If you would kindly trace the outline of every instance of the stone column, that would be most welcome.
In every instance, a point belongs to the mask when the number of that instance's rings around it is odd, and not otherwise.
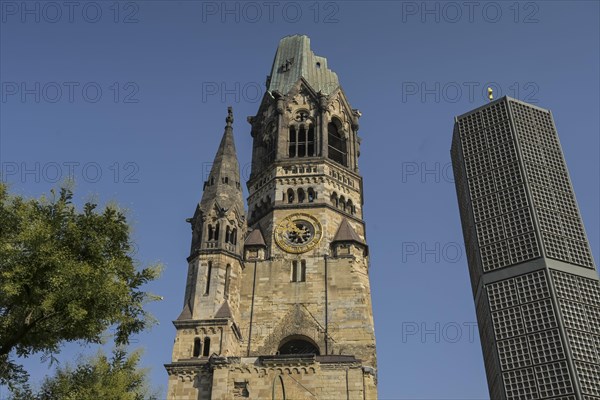
[[[320,136],[321,150],[321,156],[328,159],[328,133],[327,126],[328,120],[327,116],[328,108],[327,97],[324,93],[319,93],[320,129],[319,138]]]
[[[360,117],[360,113],[358,110],[354,109],[351,116],[351,126],[352,148],[352,159],[353,161],[352,168],[355,172],[359,171],[358,165],[359,137],[358,139],[359,122],[358,121]]]
[[[277,132],[275,140],[276,140],[276,155],[275,159],[279,160],[287,158],[288,134],[288,128],[287,124],[285,120],[285,97],[280,93],[274,90],[273,95],[276,101],[276,105],[275,112],[277,116]]]

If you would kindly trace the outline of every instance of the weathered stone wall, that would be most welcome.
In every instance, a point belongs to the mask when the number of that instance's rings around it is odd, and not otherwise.
[[[309,359],[286,360],[274,358],[270,360],[263,360],[259,358],[232,358],[221,359],[214,363],[208,361],[195,367],[190,367],[186,370],[177,367],[177,373],[170,375],[168,399],[187,400],[209,399],[214,400],[249,399],[262,400],[266,399],[309,400],[337,400],[341,399],[358,400],[376,400],[375,378],[369,370],[365,370],[354,360],[332,361]]]
[[[203,400],[211,398],[213,379],[213,373],[205,366],[188,366],[186,367],[178,367],[171,369],[167,369],[169,373],[167,400]]]
[[[322,244],[310,252],[295,256],[286,255],[274,245],[270,246],[273,259],[256,263],[256,282],[254,282],[254,263],[247,264],[242,281],[241,300],[241,323],[243,333],[249,332],[253,287],[254,285],[254,305],[252,320],[251,355],[275,354],[281,341],[291,335],[303,335],[309,337],[319,346],[321,354],[325,354],[325,298],[327,289],[328,307],[327,314],[328,353],[352,355],[365,360],[366,364],[375,367],[375,343],[367,258],[354,247],[346,257],[327,257],[328,284],[325,288],[325,257],[331,240],[335,234],[339,224],[329,221],[323,226],[324,232]],[[291,282],[291,263],[293,259],[306,260],[306,282]],[[294,211],[277,213],[276,221],[295,212]],[[328,215],[334,212],[325,208],[321,213]],[[329,220],[342,219],[333,215]],[[360,232],[361,225],[356,224],[356,230]]]

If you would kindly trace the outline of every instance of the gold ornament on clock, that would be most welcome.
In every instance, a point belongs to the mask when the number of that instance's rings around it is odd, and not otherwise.
[[[300,213],[289,215],[279,223],[275,230],[275,240],[278,246],[287,252],[297,254],[306,252],[314,248],[319,242],[322,236],[322,227],[318,220],[310,214]]]

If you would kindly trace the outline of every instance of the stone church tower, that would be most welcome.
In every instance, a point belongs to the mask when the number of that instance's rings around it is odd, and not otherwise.
[[[311,51],[309,37],[294,35],[281,39],[267,83],[267,90],[256,115],[248,118],[254,139],[247,216],[244,209],[239,169],[233,137],[233,115],[230,107],[224,133],[200,203],[191,219],[192,242],[183,310],[174,323],[177,330],[171,363],[166,365],[169,376],[168,400],[207,399],[376,399],[376,352],[369,277],[369,263],[363,212],[362,178],[358,168],[359,146],[358,127],[359,111],[351,108],[334,72],[329,69],[325,58],[317,56]]]

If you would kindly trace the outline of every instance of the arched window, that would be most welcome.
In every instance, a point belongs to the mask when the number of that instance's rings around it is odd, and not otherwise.
[[[279,347],[278,353],[281,355],[292,354],[310,354],[321,355],[318,346],[309,338],[305,336],[301,335],[294,335],[288,337],[282,341]]]
[[[193,352],[193,357],[199,357],[201,352],[201,342],[200,338],[196,338],[194,339]]]
[[[299,203],[303,203],[305,199],[305,194],[304,190],[300,188],[299,190],[298,188],[298,201]]]
[[[351,199],[349,199],[347,203],[347,211],[353,215],[355,214],[355,209],[353,203]]]
[[[288,154],[290,158],[295,157],[311,157],[315,155],[315,139],[314,128],[312,125],[302,124],[298,128],[294,125],[290,126],[289,135],[289,149]]]
[[[214,229],[212,225],[210,223],[208,226],[208,239],[209,241],[214,239]]]
[[[231,265],[229,264],[227,264],[225,275],[225,279],[224,294],[225,299],[228,299],[229,293],[230,279],[231,269]]]
[[[343,133],[339,127],[338,121],[333,121],[328,124],[328,158],[341,165],[346,166],[346,141]]]
[[[210,285],[212,270],[212,261],[208,261],[207,271],[206,280],[205,290],[204,294],[206,295],[208,294],[210,289]]]
[[[209,337],[205,337],[204,342],[203,356],[207,358],[210,354],[210,339]]]
[[[288,154],[290,158],[295,157],[296,157],[297,138],[296,134],[296,130],[295,126],[290,126],[289,131],[289,150]]]
[[[298,139],[298,145],[297,150],[298,148],[297,155],[299,157],[305,157],[306,155],[306,130],[304,125],[299,126]]]
[[[288,188],[287,195],[288,199],[288,203],[293,203],[294,199],[294,191],[290,188],[289,190]]]
[[[261,204],[257,204],[255,207],[256,214],[260,217],[262,214],[263,213],[262,206]]]
[[[228,226],[226,227],[225,242],[227,243],[231,243],[231,236],[230,227]]]
[[[316,155],[315,152],[315,138],[314,129],[312,125],[310,125],[308,129],[307,144],[307,156],[311,157]]]
[[[267,162],[272,162],[275,158],[275,139],[273,138],[269,140],[268,140],[266,144],[266,157]]]
[[[219,240],[219,238],[220,224],[218,223],[217,222],[214,234],[214,240],[217,241]]]
[[[339,207],[344,211],[346,211],[346,205],[345,198],[344,196],[340,196],[339,201]]]
[[[335,192],[331,195],[330,199],[333,206],[337,208],[338,206],[338,200],[337,193]]]
[[[232,243],[233,245],[237,245],[237,228],[234,228],[232,232]]]
[[[292,261],[291,278],[291,282],[305,282],[306,280],[306,261],[304,260],[294,260]]]
[[[311,203],[316,199],[316,194],[313,189],[314,188],[308,188],[307,192],[308,196],[308,202]]]

